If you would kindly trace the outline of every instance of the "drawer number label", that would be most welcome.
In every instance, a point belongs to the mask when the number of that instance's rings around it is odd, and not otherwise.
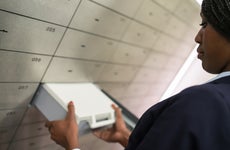
[[[47,26],[46,31],[51,32],[55,32],[57,30],[53,27],[48,27]]]
[[[35,57],[33,59],[32,57],[32,62],[41,62],[41,58]]]

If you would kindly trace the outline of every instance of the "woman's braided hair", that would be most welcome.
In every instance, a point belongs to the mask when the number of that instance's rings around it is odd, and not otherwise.
[[[220,33],[223,36],[229,40],[230,40],[230,0],[203,0],[201,11],[201,12],[206,19],[208,23],[210,23],[216,31]]]

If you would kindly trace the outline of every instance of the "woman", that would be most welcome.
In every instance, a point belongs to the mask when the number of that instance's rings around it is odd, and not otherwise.
[[[116,115],[116,123],[111,129],[99,131],[95,131],[95,135],[104,140],[110,142],[118,142],[125,147],[125,150],[200,150],[230,150],[230,27],[230,0],[204,0],[202,4],[201,15],[202,21],[200,30],[194,40],[200,45],[197,50],[198,54],[198,58],[202,61],[202,65],[203,69],[210,73],[219,74],[218,76],[208,83],[202,85],[190,87],[175,95],[153,106],[146,111],[140,119],[132,133],[127,129],[121,115],[120,109],[113,105]],[[74,108],[73,103],[68,104],[69,111],[65,120],[51,122],[47,122],[46,126],[48,127],[51,134],[51,138],[68,150],[79,147],[78,138],[78,128],[74,116]]]

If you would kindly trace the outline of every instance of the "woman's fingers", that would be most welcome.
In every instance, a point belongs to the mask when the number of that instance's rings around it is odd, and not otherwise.
[[[110,141],[111,131],[110,129],[105,129],[107,130],[98,131],[94,131],[93,134],[99,138],[105,140],[106,141]]]

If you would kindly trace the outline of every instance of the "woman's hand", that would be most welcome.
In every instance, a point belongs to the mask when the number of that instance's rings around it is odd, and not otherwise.
[[[75,108],[73,102],[71,101],[68,105],[68,111],[65,119],[56,121],[46,122],[45,126],[48,128],[51,135],[51,139],[55,141],[55,142],[63,147],[67,150],[71,150],[75,148],[79,148],[78,135],[78,126],[76,122],[75,115]]]
[[[131,132],[130,131],[126,126],[126,125],[122,117],[122,114],[120,108],[116,107],[113,103],[112,108],[115,110],[116,120],[115,124],[110,128],[102,130],[98,130],[94,131],[94,135],[105,141],[110,142],[118,142],[125,147],[126,147],[128,143],[128,139],[130,135]]]

